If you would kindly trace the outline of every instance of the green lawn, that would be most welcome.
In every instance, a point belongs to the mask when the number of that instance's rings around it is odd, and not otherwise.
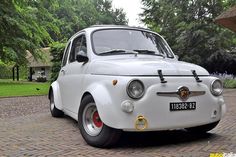
[[[44,83],[30,82],[23,81],[19,81],[1,80],[0,78],[0,97],[5,97],[22,96],[29,96],[40,95],[44,95],[48,94],[50,83],[48,82]]]

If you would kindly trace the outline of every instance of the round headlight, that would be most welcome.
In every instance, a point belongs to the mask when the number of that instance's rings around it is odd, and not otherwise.
[[[127,88],[127,93],[129,96],[130,97],[134,99],[138,99],[142,97],[144,94],[144,87],[143,83],[139,80],[133,80],[129,82]]]
[[[213,95],[218,96],[222,94],[223,90],[223,86],[222,82],[218,79],[214,80],[211,84],[211,91]]]

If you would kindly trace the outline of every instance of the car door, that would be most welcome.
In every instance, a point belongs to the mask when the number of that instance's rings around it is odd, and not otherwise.
[[[88,63],[85,64],[81,62],[77,62],[76,57],[77,54],[83,52],[83,55],[87,55],[87,48],[86,39],[84,34],[80,34],[72,40],[72,43],[66,59],[66,63],[61,69],[60,76],[61,76],[59,80],[63,106],[64,110],[68,110],[65,112],[69,112],[73,116],[77,116],[78,108],[78,106],[80,102],[81,96],[83,93],[83,83],[84,77],[86,73],[87,65]]]

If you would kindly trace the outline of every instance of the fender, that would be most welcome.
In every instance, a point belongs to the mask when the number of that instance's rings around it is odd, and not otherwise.
[[[52,89],[53,90],[54,96],[54,100],[56,108],[60,110],[63,110],[62,103],[61,95],[60,90],[59,83],[56,81],[54,81],[51,85],[49,93]]]
[[[112,102],[112,98],[106,87],[100,84],[94,83],[95,84],[91,84],[87,89],[87,93],[88,92],[92,95],[97,107],[100,117],[104,124],[113,128],[119,129],[122,125],[119,117],[122,117],[122,113],[120,113],[120,110],[119,105],[114,104],[114,99]]]

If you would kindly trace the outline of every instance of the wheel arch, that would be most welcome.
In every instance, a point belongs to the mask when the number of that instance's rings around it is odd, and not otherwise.
[[[49,91],[48,96],[50,100],[50,93],[53,91],[54,100],[56,108],[60,109],[58,110],[63,110],[62,101],[61,96],[59,83],[56,81],[52,83],[49,89]]]
[[[112,100],[108,90],[106,87],[100,84],[91,84],[84,93],[81,98],[81,102],[85,96],[90,95],[91,95],[95,103],[100,117],[103,123],[113,128],[120,128],[115,124],[119,124],[118,120],[116,119],[114,115],[117,115],[116,109],[114,108],[112,104]],[[79,108],[80,110],[80,107]]]
[[[84,93],[81,98],[80,105],[85,96],[91,95],[93,97],[91,93],[87,91],[85,92]]]
[[[84,104],[80,106],[78,110],[79,110],[78,118],[79,128],[82,136],[88,144],[92,146],[104,148],[109,147],[116,143],[119,139],[121,135],[122,131],[119,129],[115,129],[106,125],[103,125],[101,129],[100,127],[100,130],[90,130],[87,125],[85,121],[85,124],[83,119],[84,115],[84,110],[82,110],[82,108],[86,109],[86,106],[92,102],[89,100],[93,99],[97,108],[98,113],[99,112],[99,108],[94,97],[93,97],[92,93],[94,93],[93,91],[89,92],[87,91],[82,95],[81,100],[81,105],[85,97],[85,99],[86,99]],[[107,124],[103,122],[105,121],[101,121],[104,123],[102,124]],[[87,109],[90,108],[89,105]],[[89,96],[89,99],[86,97]],[[92,105],[94,105],[93,103]],[[81,107],[81,111],[80,109]],[[100,116],[100,113],[99,114]],[[101,116],[100,117],[101,119]],[[91,131],[88,131],[89,130]]]
[[[50,86],[49,88],[48,97],[49,101],[50,99],[50,95],[53,89],[52,90],[52,86]]]

